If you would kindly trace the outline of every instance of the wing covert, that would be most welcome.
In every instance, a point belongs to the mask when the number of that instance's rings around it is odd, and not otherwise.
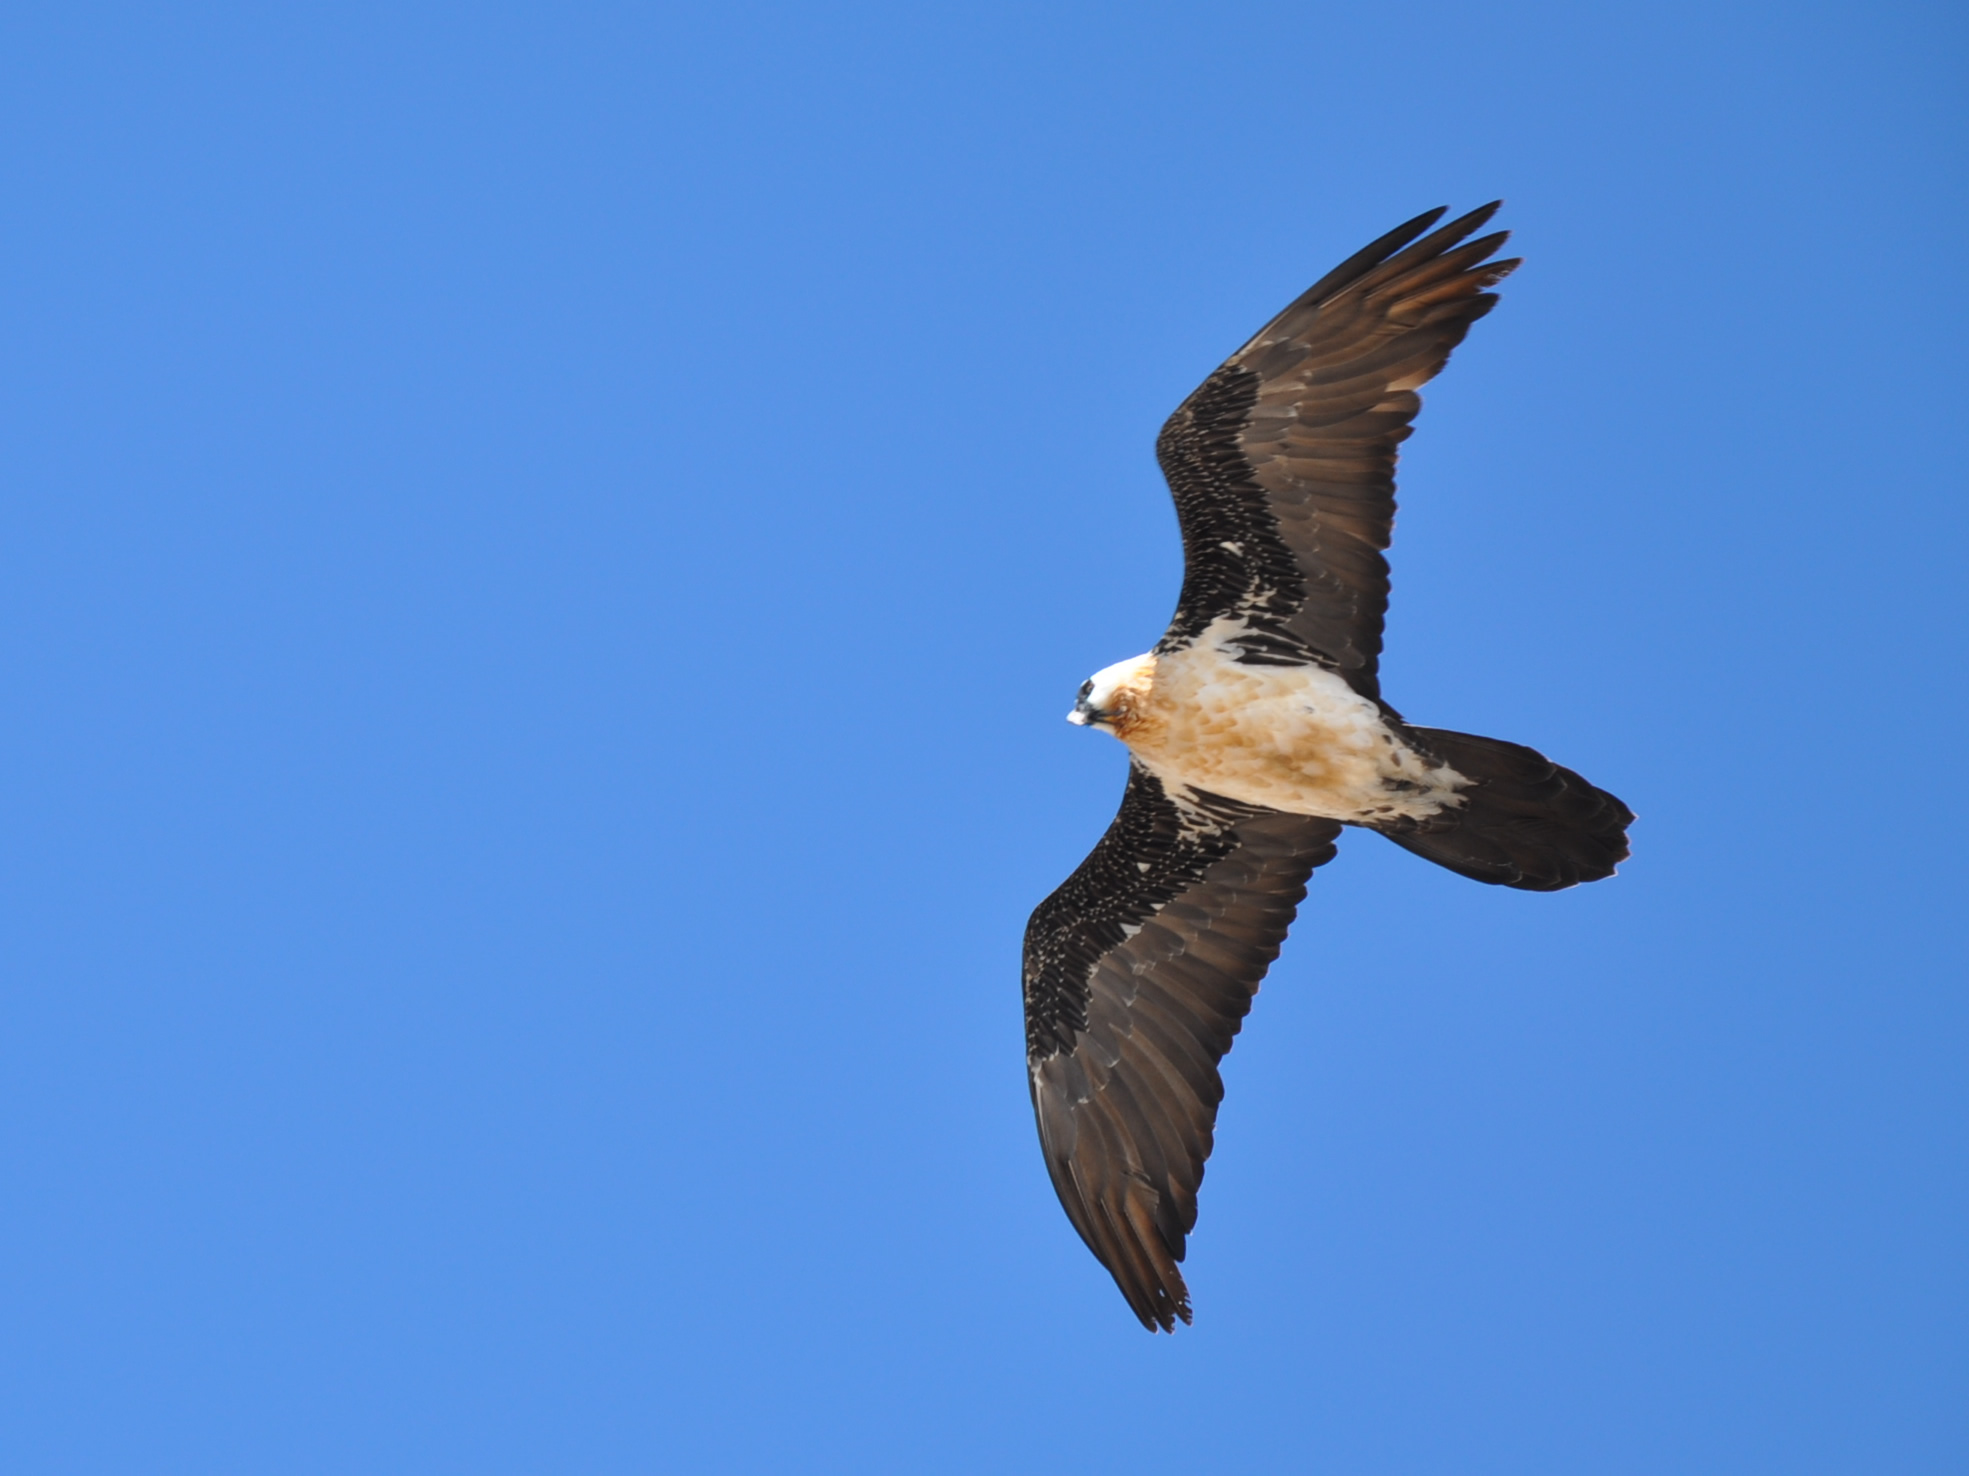
[[[1311,870],[1333,856],[1339,824],[1186,793],[1180,801],[1144,769],[1133,767],[1119,814],[1087,860],[1034,912],[1026,933],[1024,972],[1030,1084],[1047,1169],[1068,1216],[1146,1327],[1167,1329],[1191,1316],[1180,1271],[1222,1091],[1218,1069],[1302,899]]]
[[[1377,669],[1388,589],[1387,548],[1393,528],[1395,454],[1421,404],[1416,390],[1438,372],[1469,329],[1497,300],[1489,289],[1519,263],[1489,259],[1507,237],[1503,231],[1466,242],[1500,208],[1498,201],[1431,232],[1443,209],[1425,213],[1364,248],[1301,295],[1201,384],[1164,425],[1156,450],[1178,511],[1184,543],[1185,577],[1176,613],[1158,651],[1185,646],[1220,617],[1243,622],[1234,644],[1247,664],[1318,664],[1337,670],[1363,695],[1379,698]]]

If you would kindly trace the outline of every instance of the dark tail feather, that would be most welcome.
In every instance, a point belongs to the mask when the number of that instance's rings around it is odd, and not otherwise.
[[[1629,853],[1625,830],[1635,817],[1623,802],[1531,749],[1493,739],[1429,728],[1410,728],[1418,748],[1437,756],[1474,783],[1462,791],[1464,804],[1420,825],[1381,830],[1391,841],[1453,871],[1481,882],[1549,892],[1609,876]]]

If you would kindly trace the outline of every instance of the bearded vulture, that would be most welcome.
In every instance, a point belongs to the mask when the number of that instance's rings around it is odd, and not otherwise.
[[[1470,239],[1498,210],[1495,202],[1436,229],[1442,208],[1421,215],[1373,242],[1312,286],[1207,378],[1163,425],[1156,451],[1179,515],[1186,567],[1174,618],[1153,651],[1103,669],[1081,687],[1069,721],[1111,733],[1130,748],[1130,773],[1117,818],[1084,862],[1030,917],[1022,954],[1030,1087],[1046,1165],[1068,1217],[1146,1328],[1168,1331],[1192,1313],[1180,1270],[1222,1090],[1218,1068],[1318,866],[1333,858],[1342,826],[1366,827],[1463,877],[1541,892],[1607,877],[1627,855],[1628,806],[1526,746],[1409,724],[1382,698],[1376,673],[1386,601],[1396,452],[1421,404],[1416,390],[1439,372],[1518,260],[1492,260],[1506,233]]]

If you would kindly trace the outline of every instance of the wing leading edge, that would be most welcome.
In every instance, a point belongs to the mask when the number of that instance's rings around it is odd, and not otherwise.
[[[1313,869],[1334,856],[1338,822],[1285,815],[1200,795],[1179,802],[1150,774],[1134,768],[1115,821],[1087,859],[1034,913],[1025,936],[1024,965],[1030,1084],[1047,1168],[1067,1215],[1146,1327],[1168,1330],[1191,1315],[1180,1270],[1223,1088],[1217,1069],[1287,931]]]
[[[1165,423],[1156,449],[1179,514],[1186,570],[1177,609],[1158,651],[1185,646],[1220,617],[1244,622],[1237,646],[1246,663],[1317,664],[1337,670],[1363,695],[1379,699],[1377,669],[1389,584],[1384,551],[1393,532],[1395,454],[1421,404],[1416,389],[1440,371],[1471,325],[1496,303],[1490,288],[1519,264],[1516,260],[1487,260],[1507,238],[1503,231],[1465,242],[1496,213],[1498,201],[1432,231],[1442,208],[1408,221],[1340,265],[1285,309],[1200,385]]]

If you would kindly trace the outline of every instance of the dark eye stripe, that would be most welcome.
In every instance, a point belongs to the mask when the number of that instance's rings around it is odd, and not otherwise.
[[[1093,686],[1093,681],[1090,679],[1083,683],[1079,691],[1078,696],[1082,698],[1086,697],[1091,693]]]

